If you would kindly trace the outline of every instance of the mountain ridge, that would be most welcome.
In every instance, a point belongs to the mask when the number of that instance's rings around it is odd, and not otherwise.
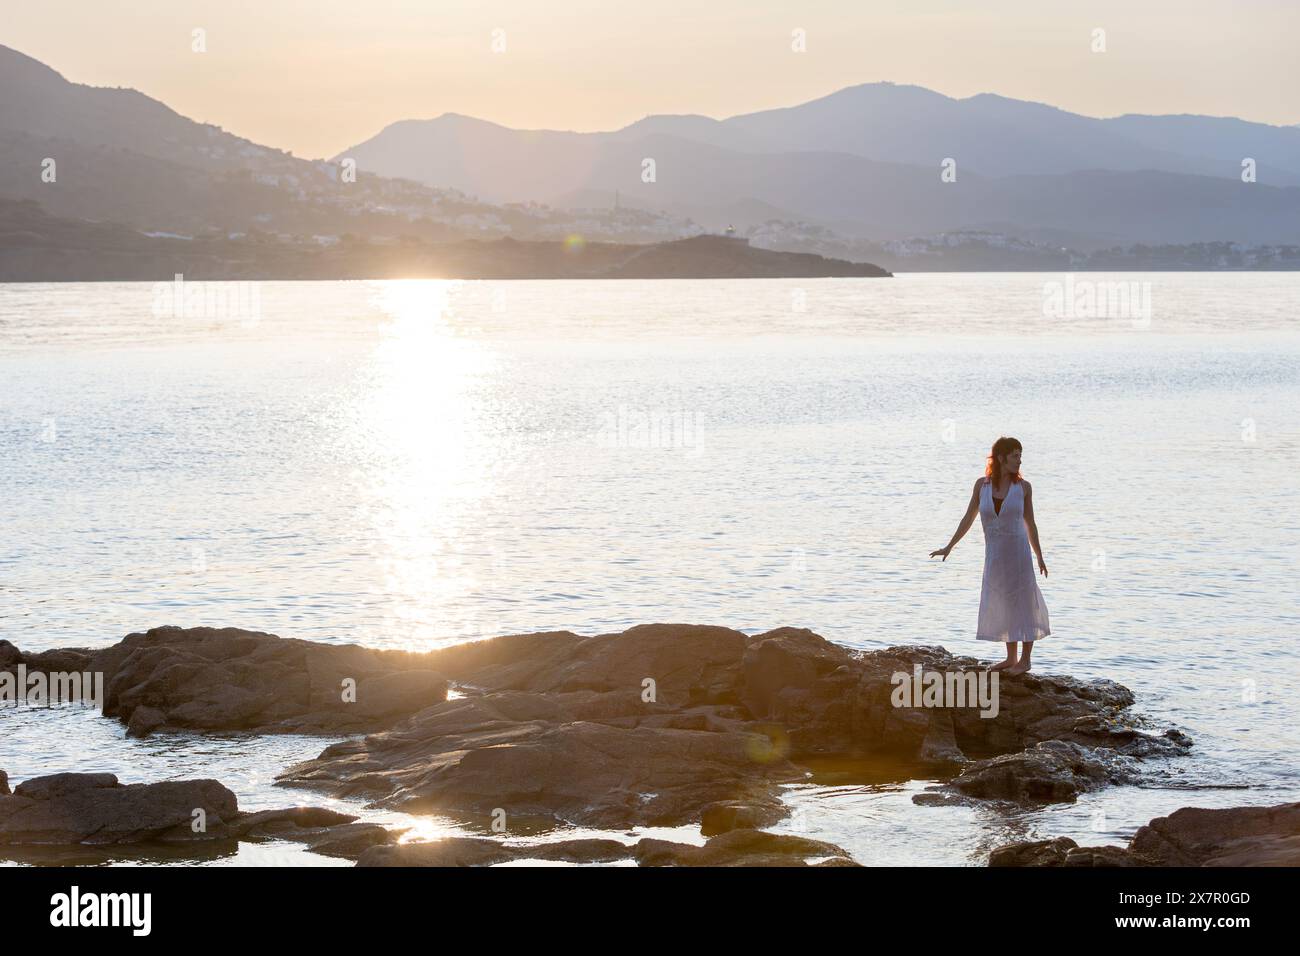
[[[0,46],[0,80],[15,93],[0,100],[0,198],[36,200],[54,216],[117,221],[140,230],[190,234],[258,232],[335,241],[345,234],[432,241],[506,235],[540,240],[575,233],[622,242],[659,241],[732,225],[741,231],[777,220],[833,229],[851,240],[880,241],[996,228],[1019,240],[1049,234],[1081,249],[1129,243],[1296,242],[1300,229],[1300,171],[1300,129],[1193,115],[1096,119],[990,92],[957,99],[916,85],[860,83],[806,102],[717,120],[697,114],[655,114],[609,132],[522,130],[448,110],[428,120],[400,119],[332,161],[302,159],[188,118],[138,91],[70,83],[55,68]],[[1259,182],[1241,182],[1242,156],[1256,160]],[[340,159],[357,162],[357,182],[342,181]],[[46,158],[58,160],[57,185],[40,176]],[[956,177],[940,175],[949,158]]]

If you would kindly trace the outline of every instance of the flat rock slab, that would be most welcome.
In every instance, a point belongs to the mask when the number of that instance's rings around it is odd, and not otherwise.
[[[778,785],[807,777],[798,765],[802,758],[887,754],[937,766],[974,767],[964,783],[968,796],[1022,801],[1071,799],[1080,789],[1112,782],[1144,756],[1183,752],[1190,741],[1157,738],[1123,718],[1133,694],[1116,683],[1032,675],[999,679],[996,714],[972,697],[964,706],[900,706],[896,699],[897,676],[919,670],[979,677],[979,662],[932,647],[899,647],[856,653],[806,630],[785,628],[754,636],[720,627],[659,624],[588,638],[564,632],[508,636],[431,652],[428,666],[457,683],[465,697],[431,706],[381,733],[338,744],[281,774],[280,782],[365,797],[378,805],[420,812],[546,814],[573,824],[613,828],[701,823],[710,834],[768,826],[785,814]],[[981,763],[1002,754],[1020,754],[996,765]]]
[[[69,650],[25,656],[11,645],[0,646],[0,667],[12,669],[22,662],[31,670],[61,670],[102,673],[105,691],[103,714],[125,722],[131,735],[142,736],[158,730],[242,731],[338,734],[382,729],[446,697],[447,680],[429,668],[428,655],[302,641],[238,629],[162,627],[129,635],[117,644],[99,651]]]

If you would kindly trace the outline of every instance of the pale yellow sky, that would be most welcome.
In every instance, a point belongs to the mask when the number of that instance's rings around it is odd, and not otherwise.
[[[1281,124],[1300,123],[1300,0],[1097,0],[1075,3],[1064,0],[799,0],[523,0],[42,0],[28,4],[6,0],[0,42],[45,62],[75,82],[137,88],[196,120],[216,123],[239,135],[307,157],[331,156],[398,120],[458,112],[517,127],[592,130],[618,128],[651,113],[698,113],[718,117],[802,102],[853,84],[885,80],[922,85],[956,97],[988,92],[1044,102],[1087,115],[1196,112]],[[191,52],[191,30],[206,30],[207,53]],[[1094,27],[1106,30],[1106,53],[1090,51]],[[791,52],[791,33],[806,30],[806,53]],[[505,50],[493,52],[493,30],[504,30]]]

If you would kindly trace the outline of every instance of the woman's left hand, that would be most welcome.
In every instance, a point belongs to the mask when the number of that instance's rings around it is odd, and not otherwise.
[[[1040,557],[1038,560],[1038,567],[1040,572],[1044,577],[1048,576],[1048,572],[1047,567],[1043,559]]]

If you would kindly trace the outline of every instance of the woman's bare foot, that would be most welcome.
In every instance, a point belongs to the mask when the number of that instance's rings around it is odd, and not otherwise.
[[[1022,659],[1006,669],[1008,674],[1020,674],[1028,672],[1031,668],[1031,662],[1027,659]]]
[[[1005,669],[1009,671],[1016,666],[1017,662],[1014,658],[1008,658],[998,663],[993,665],[988,668],[989,671],[996,671]]]

